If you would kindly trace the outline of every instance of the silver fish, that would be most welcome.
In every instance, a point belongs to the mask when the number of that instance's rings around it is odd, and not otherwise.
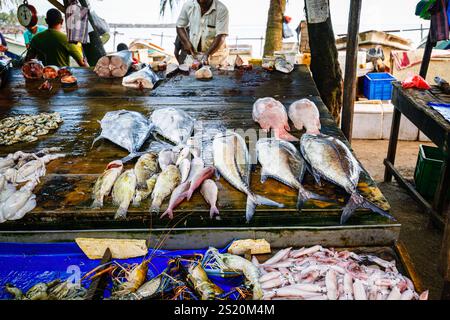
[[[114,185],[112,193],[113,200],[114,204],[119,205],[119,207],[115,215],[114,219],[125,219],[127,214],[128,208],[134,196],[137,183],[137,179],[133,169],[129,169],[122,173],[117,180]]]
[[[154,126],[156,132],[176,145],[185,144],[188,138],[190,138],[192,134],[194,126],[194,119],[182,110],[177,109],[169,107],[155,110],[151,116],[151,120]]]
[[[301,208],[306,200],[310,199],[327,200],[327,199],[311,192],[305,189],[302,184],[303,179],[306,169],[304,161],[299,152],[294,146],[294,145],[286,141],[273,138],[262,138],[256,144],[256,151],[258,160],[262,166],[261,175],[261,182],[263,183],[270,177],[277,180],[290,187],[298,190],[298,195],[297,208]]]
[[[147,66],[139,71],[132,73],[128,76],[124,77],[122,81],[122,85],[126,87],[138,89],[153,89],[161,79]]]
[[[306,161],[310,164],[312,173],[316,181],[319,182],[321,177],[341,187],[350,194],[350,198],[341,215],[341,224],[344,224],[352,215],[356,209],[362,207],[373,211],[390,219],[395,220],[391,215],[366,199],[358,193],[357,187],[362,169],[359,163],[345,144],[341,141],[333,137],[325,135],[319,135],[303,134],[300,144],[302,153]]]
[[[117,111],[107,112],[100,123],[102,130],[101,134],[93,141],[92,146],[100,139],[104,138],[129,151],[129,155],[120,160],[124,163],[140,155],[138,152],[144,143],[148,138],[152,130],[151,122],[141,114],[137,112],[125,110],[121,110]]]
[[[280,208],[284,205],[255,194],[250,189],[250,167],[251,165],[248,150],[244,139],[239,135],[231,131],[230,133],[220,134],[215,137],[213,141],[213,153],[214,165],[221,175],[234,187],[247,195],[246,216],[247,223],[249,222],[253,216],[257,205],[262,205],[275,206]]]

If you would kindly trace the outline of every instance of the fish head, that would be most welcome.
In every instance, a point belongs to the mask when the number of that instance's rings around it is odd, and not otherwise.
[[[123,164],[121,160],[115,160],[111,162],[106,166],[106,170],[118,168],[119,170],[119,168],[123,168]]]

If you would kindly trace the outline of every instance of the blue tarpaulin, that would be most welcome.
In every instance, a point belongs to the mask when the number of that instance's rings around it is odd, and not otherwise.
[[[4,286],[9,283],[19,288],[25,292],[34,285],[40,282],[49,282],[56,279],[60,279],[63,281],[78,272],[82,276],[96,267],[100,264],[100,260],[90,260],[82,251],[76,243],[0,243],[0,299],[12,298],[4,289]],[[166,269],[169,260],[177,257],[190,256],[197,254],[204,254],[207,249],[197,250],[163,251],[150,249],[148,257],[152,256],[147,277],[148,280],[158,275]],[[242,277],[229,278],[211,277],[209,278],[225,291],[228,291],[242,283]],[[126,263],[130,264],[143,262],[143,257],[124,260],[115,260],[122,264]],[[86,281],[81,284],[85,287],[89,286],[89,281]]]

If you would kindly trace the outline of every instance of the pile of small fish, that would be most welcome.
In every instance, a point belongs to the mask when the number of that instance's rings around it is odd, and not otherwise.
[[[67,281],[62,282],[61,280],[57,279],[47,283],[42,282],[38,283],[27,290],[25,294],[18,288],[10,284],[5,285],[5,290],[13,296],[15,300],[83,300],[87,292],[87,291],[84,287],[75,285],[71,282]]]
[[[312,247],[295,250],[288,248],[281,250],[267,261],[261,264],[254,260],[254,263],[258,265],[261,275],[258,280],[263,291],[263,299],[268,300],[272,299],[317,300],[428,300],[428,290],[418,295],[411,280],[400,273],[397,269],[394,261],[389,262],[373,255],[361,255],[348,251],[336,251],[317,245]]]
[[[48,154],[51,152],[56,152],[60,150],[59,148],[48,148],[35,153],[27,153],[20,151],[0,159],[0,223],[10,220],[16,220],[20,219],[27,213],[34,209],[36,205],[36,198],[33,192],[34,189],[40,181],[40,177],[44,176],[46,172],[45,165],[51,161],[66,155],[63,154]],[[22,185],[19,189],[15,189],[18,185]]]
[[[57,129],[63,121],[58,111],[53,113],[42,113],[35,115],[20,115],[12,117],[8,117],[0,120],[0,145],[9,145],[20,142],[29,142],[36,141],[38,136],[45,135],[51,130]]]
[[[103,137],[128,150],[130,155],[121,160],[117,160],[108,164],[104,173],[97,179],[93,192],[94,201],[92,207],[98,208],[103,206],[103,198],[112,192],[113,203],[120,206],[114,218],[121,219],[126,217],[129,205],[139,206],[141,202],[151,195],[152,201],[150,211],[158,214],[162,204],[166,198],[170,197],[169,206],[161,217],[167,216],[173,219],[173,210],[185,200],[190,200],[195,190],[199,189],[211,207],[211,217],[218,214],[216,205],[218,189],[215,183],[210,178],[214,175],[215,169],[211,167],[206,167],[198,151],[194,148],[190,138],[192,134],[195,120],[183,111],[172,108],[155,109],[149,120],[136,112],[122,110],[107,113],[101,122],[102,133],[94,142]],[[139,150],[151,133],[161,136],[175,145],[162,144],[164,147],[157,154],[152,152],[139,152]],[[123,164],[136,156],[140,156],[134,167],[123,172]]]

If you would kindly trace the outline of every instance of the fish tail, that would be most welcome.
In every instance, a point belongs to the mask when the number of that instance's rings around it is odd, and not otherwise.
[[[92,149],[96,142],[102,138],[102,137],[100,134],[98,137],[94,139],[92,145],[91,144],[91,149]]]
[[[99,199],[95,198],[91,206],[92,209],[96,209],[104,207],[103,206],[103,199],[101,198],[97,198]]]
[[[139,196],[135,196],[133,200],[132,205],[134,207],[139,207],[141,203],[141,197]]]
[[[210,218],[212,219],[215,217],[213,216],[218,216],[220,214],[218,209],[214,204],[212,207],[211,205],[210,212]]]
[[[313,192],[307,190],[303,187],[299,187],[298,193],[297,204],[297,209],[300,210],[302,209],[305,202],[310,199],[313,199],[327,202],[332,201],[328,198],[320,195]]]
[[[152,206],[151,204],[150,211],[152,213],[156,213],[157,215],[160,211],[160,206],[161,204],[157,202],[153,201]]]
[[[160,216],[160,220],[161,219],[167,215],[169,219],[171,219],[172,221],[173,217],[173,210],[171,208],[167,208],[167,210]]]
[[[246,219],[248,223],[252,218],[254,214],[256,207],[256,206],[263,205],[281,208],[285,206],[284,205],[267,198],[257,195],[250,194],[247,198],[246,211]]]
[[[353,193],[350,198],[347,204],[344,208],[341,217],[341,224],[344,224],[353,214],[357,208],[364,208],[372,210],[372,211],[390,219],[396,221],[394,217],[387,212],[383,210],[357,193]]]
[[[189,190],[185,192],[180,195],[180,199],[183,195],[189,202],[191,198],[195,189],[189,189]]]
[[[275,136],[276,138],[288,141],[299,141],[299,139],[298,138],[294,136],[289,133],[283,128],[284,129],[276,129],[275,132]]]
[[[114,217],[114,219],[118,220],[122,220],[126,218],[127,214],[127,212],[128,208],[120,207],[119,207]]]

